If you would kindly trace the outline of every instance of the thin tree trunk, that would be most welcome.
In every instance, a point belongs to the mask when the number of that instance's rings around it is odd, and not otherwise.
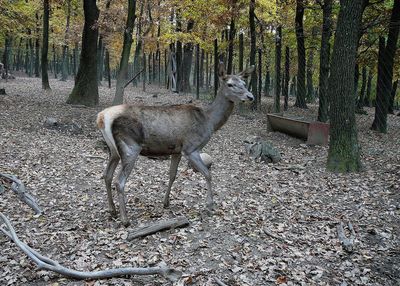
[[[305,46],[304,31],[303,27],[304,5],[304,0],[296,0],[297,3],[296,8],[296,15],[295,19],[296,31],[297,49],[298,57],[298,64],[297,87],[297,92],[295,106],[302,108],[307,108],[306,102],[305,73],[306,65]]]
[[[111,77],[110,62],[110,58],[108,49],[106,49],[105,56],[106,69],[107,75],[108,84],[108,88],[111,88]]]
[[[390,114],[394,114],[394,101],[396,94],[398,86],[398,84],[399,80],[397,80],[393,82],[391,93],[389,104],[388,113]]]
[[[232,18],[230,23],[229,34],[228,56],[227,67],[227,74],[232,74],[232,70],[234,51],[234,38],[236,33],[235,24],[235,20]]]
[[[124,89],[124,85],[125,86],[128,68],[128,63],[132,42],[132,36],[134,24],[136,18],[135,14],[136,10],[136,0],[128,0],[128,13],[125,27],[124,32],[124,36],[123,47],[120,60],[119,69],[117,77],[116,88],[115,96],[113,101],[113,105],[123,104]]]
[[[320,54],[320,60],[319,83],[319,98],[318,121],[323,122],[327,122],[328,118],[328,101],[327,97],[328,91],[329,65],[330,67],[330,45],[329,43],[332,32],[332,0],[324,0],[323,9],[323,17],[322,32]]]
[[[306,75],[306,79],[307,93],[306,97],[308,102],[313,102],[314,100],[314,92],[312,76],[313,74],[313,67],[314,51],[311,49],[309,49],[307,64]]]
[[[359,100],[357,102],[357,108],[359,111],[363,109],[364,103],[365,94],[367,81],[367,73],[366,68],[367,67],[363,66],[362,71],[362,83],[360,92],[359,96]]]
[[[285,80],[283,84],[284,107],[285,112],[288,108],[288,100],[289,84],[290,74],[289,76],[290,66],[290,51],[288,46],[286,46],[285,55],[285,71],[284,75]]]
[[[256,65],[256,40],[255,19],[255,0],[250,0],[249,11],[250,36],[250,65],[255,67]],[[252,74],[251,77],[251,91],[255,97],[257,97],[257,76],[256,69],[254,69]],[[258,100],[259,99],[255,98],[251,106],[253,110],[257,110],[258,106]]]
[[[199,95],[200,81],[200,48],[198,43],[196,46],[196,74],[196,99],[199,99]]]
[[[214,97],[216,97],[218,88],[218,41],[216,38],[214,41]]]
[[[275,40],[275,87],[274,108],[274,112],[279,114],[280,110],[280,104],[281,82],[281,62],[282,42],[281,44],[282,38],[282,28],[283,27],[279,26],[277,28]]]
[[[85,21],[82,36],[82,49],[80,58],[80,62],[74,88],[68,98],[67,103],[72,104],[81,104],[87,106],[93,106],[97,105],[99,100],[97,78],[97,47],[98,31],[97,22],[99,15],[99,11],[96,4],[96,0],[84,0],[83,4]]]
[[[350,172],[357,171],[361,168],[360,157],[360,148],[358,142],[355,115],[354,84],[354,73],[357,51],[357,41],[363,0],[340,0],[341,5],[338,18],[337,27],[332,56],[331,75],[330,75],[328,92],[330,104],[330,138],[327,165],[327,169],[336,172]]]
[[[376,102],[375,117],[371,129],[384,133],[387,133],[387,116],[391,94],[393,74],[394,61],[400,29],[400,0],[395,0],[393,4],[392,14],[390,20],[388,36],[386,46],[385,45],[385,39],[381,36],[379,42],[379,52],[382,53],[378,60],[378,76],[377,83]]]
[[[49,0],[44,0],[43,4],[44,6],[43,23],[43,32],[42,53],[41,57],[42,79],[42,89],[47,90],[51,89],[49,84],[48,71],[48,50],[49,28],[49,11],[50,9]]]
[[[367,82],[366,93],[364,100],[364,106],[372,107],[371,100],[371,95],[372,83],[373,75],[370,69],[369,71],[368,78]]]
[[[40,26],[39,15],[37,11],[36,16],[36,29],[35,48],[35,63],[34,67],[35,73],[35,77],[40,77],[40,41],[39,43],[40,39]]]

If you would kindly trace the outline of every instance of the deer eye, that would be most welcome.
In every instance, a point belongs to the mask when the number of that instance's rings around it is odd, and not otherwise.
[[[229,87],[233,87],[233,84],[229,83],[226,85]]]

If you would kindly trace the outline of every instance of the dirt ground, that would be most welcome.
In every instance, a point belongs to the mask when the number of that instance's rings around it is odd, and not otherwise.
[[[6,188],[0,195],[0,211],[11,220],[20,239],[41,253],[73,269],[89,271],[120,267],[146,267],[163,261],[174,268],[183,272],[183,277],[173,285],[217,285],[215,278],[229,285],[400,285],[400,116],[388,115],[388,134],[379,134],[370,130],[374,110],[366,108],[368,115],[357,115],[363,167],[363,172],[348,175],[334,174],[324,171],[328,147],[305,145],[303,141],[278,133],[267,132],[265,113],[235,112],[224,127],[215,134],[204,150],[213,157],[212,173],[217,211],[213,217],[204,216],[206,185],[202,176],[188,168],[185,159],[181,162],[171,195],[171,207],[163,210],[162,203],[168,180],[169,161],[155,160],[141,157],[126,186],[127,208],[132,225],[125,229],[118,220],[108,216],[106,193],[102,175],[106,164],[107,152],[101,144],[101,135],[94,125],[97,112],[110,105],[114,92],[103,85],[100,89],[100,106],[95,108],[65,105],[66,98],[73,85],[72,81],[62,82],[51,79],[52,92],[42,92],[40,79],[19,78],[7,82],[1,81],[0,86],[6,89],[7,95],[0,95],[0,173],[15,175],[24,182],[28,190],[38,201],[45,213],[41,216],[35,216],[31,209],[19,201],[5,180],[0,181]],[[94,281],[76,281],[38,268],[4,235],[0,234],[0,285],[172,285],[169,281],[157,276],[116,278]],[[153,87],[148,87],[148,93],[129,87],[126,91],[128,103],[164,104],[192,102],[204,106],[207,102],[193,100],[192,95],[181,96]],[[274,165],[255,162],[246,155],[243,142],[249,135],[258,135],[273,143],[282,155],[282,161]],[[161,232],[147,237],[128,242],[126,238],[129,232],[148,223],[185,215],[190,221],[190,227]],[[337,224],[349,221],[354,225],[356,240],[353,253],[346,253],[338,241]],[[43,125],[48,116],[78,129],[48,129]],[[311,105],[306,112],[292,108],[290,112],[295,115],[316,114],[317,106]]]

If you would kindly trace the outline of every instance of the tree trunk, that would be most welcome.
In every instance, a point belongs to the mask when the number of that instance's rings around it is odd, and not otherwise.
[[[200,64],[200,83],[199,83],[201,88],[204,88],[204,63],[205,53],[204,49],[201,49]]]
[[[283,84],[284,107],[285,112],[288,108],[288,101],[289,85],[290,73],[289,75],[290,67],[290,51],[288,46],[287,45],[285,52],[285,72],[284,76],[285,80]]]
[[[101,34],[99,37],[97,51],[98,55],[97,53],[98,60],[97,58],[98,64],[98,81],[101,85],[101,81],[103,80],[104,60],[104,54],[105,50],[103,42],[103,37]]]
[[[357,51],[357,41],[363,0],[341,0],[340,11],[339,11],[336,34],[334,44],[332,58],[331,73],[329,81],[328,96],[330,104],[330,138],[327,165],[328,170],[336,172],[351,172],[360,170],[361,165],[360,158],[360,148],[358,144],[357,131],[355,116],[354,83],[354,74]]]
[[[42,53],[41,57],[42,79],[42,89],[46,90],[50,89],[48,74],[48,50],[49,28],[49,11],[50,9],[49,0],[44,0],[44,4],[43,25],[43,32]]]
[[[231,23],[230,21],[229,38],[228,53],[227,70],[227,74],[232,74],[233,59],[234,53],[234,40],[236,32],[235,25],[235,21],[232,15]]]
[[[311,49],[309,49],[308,58],[306,66],[307,66],[306,75],[306,79],[307,93],[306,97],[308,102],[313,102],[314,100],[314,92],[312,76],[313,74],[313,67],[314,51]]]
[[[399,80],[397,80],[393,82],[391,93],[389,104],[388,114],[394,114],[394,101],[396,94]]]
[[[296,8],[296,14],[295,18],[296,32],[297,47],[298,59],[298,64],[297,87],[297,92],[295,106],[302,108],[307,108],[306,101],[305,75],[306,64],[305,47],[305,43],[303,26],[304,6],[304,0],[296,0],[297,3]]]
[[[378,60],[378,73],[376,97],[376,102],[375,117],[371,129],[384,133],[387,133],[387,116],[391,94],[393,74],[394,60],[396,52],[400,28],[400,0],[395,0],[393,6],[389,27],[387,42],[385,47],[385,39],[380,36],[379,54],[382,48],[382,53]]]
[[[322,34],[321,38],[320,59],[319,85],[319,98],[318,121],[323,122],[327,122],[328,118],[328,101],[327,97],[328,91],[329,65],[330,67],[330,45],[329,43],[332,32],[332,0],[324,0],[323,9],[323,15]]]
[[[249,11],[250,34],[250,66],[256,66],[256,40],[255,19],[255,0],[250,0]],[[256,70],[258,69],[254,69],[251,76],[251,81],[250,87],[251,85],[251,91],[255,97],[256,97],[251,106],[252,110],[256,110],[258,108],[257,103],[258,103],[257,94],[257,75]]]
[[[196,99],[199,99],[199,95],[200,79],[200,48],[198,43],[196,46],[196,73],[195,71],[196,77]]]
[[[239,36],[239,72],[243,71],[244,67],[243,65],[244,61],[244,37],[243,33],[240,33]]]
[[[364,106],[372,107],[371,100],[371,93],[372,83],[373,75],[370,69],[369,71],[367,85],[366,90],[366,94],[364,98]]]
[[[180,86],[179,91],[185,92],[189,92],[191,91],[190,82],[190,76],[192,67],[193,49],[193,43],[186,43],[183,48],[183,57],[181,67],[179,68],[181,71],[181,75]],[[194,26],[194,21],[190,20],[189,19],[187,26],[186,33],[191,33],[192,30]]]
[[[83,4],[85,21],[82,36],[82,48],[79,67],[75,82],[74,88],[68,98],[67,103],[72,104],[81,104],[87,106],[93,106],[97,105],[99,100],[97,78],[97,47],[98,31],[97,22],[99,15],[99,11],[96,5],[96,0],[84,0]]]
[[[367,73],[366,68],[367,67],[363,66],[362,71],[362,83],[360,93],[359,95],[359,99],[357,103],[357,108],[360,112],[363,108],[365,99],[365,94],[367,79]]]
[[[277,28],[275,40],[275,87],[274,108],[274,112],[279,114],[280,110],[280,104],[281,82],[281,64],[282,42],[282,28],[283,27],[279,26]]]
[[[110,58],[108,49],[106,49],[105,56],[106,70],[108,83],[108,87],[111,88],[111,77],[110,62]]]
[[[261,102],[262,84],[262,49],[259,48],[258,51],[258,89],[257,93],[258,107],[261,108]]]
[[[36,16],[36,30],[35,49],[35,63],[34,67],[35,77],[40,77],[40,54],[40,35],[40,26],[39,15],[37,11]]]
[[[113,101],[113,105],[123,104],[124,89],[124,85],[125,86],[128,68],[128,63],[132,42],[132,36],[134,24],[136,18],[135,14],[136,10],[136,0],[128,0],[128,14],[124,31],[123,49],[122,50],[117,78],[116,85],[116,89],[115,96]]]
[[[214,41],[214,97],[216,97],[217,93],[219,80],[218,77],[218,41],[216,38]]]

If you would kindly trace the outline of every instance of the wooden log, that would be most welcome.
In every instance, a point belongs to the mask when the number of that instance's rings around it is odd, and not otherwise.
[[[127,240],[129,241],[138,238],[143,237],[165,230],[185,227],[189,225],[189,220],[184,216],[179,217],[154,223],[143,227],[139,229],[129,233]]]

